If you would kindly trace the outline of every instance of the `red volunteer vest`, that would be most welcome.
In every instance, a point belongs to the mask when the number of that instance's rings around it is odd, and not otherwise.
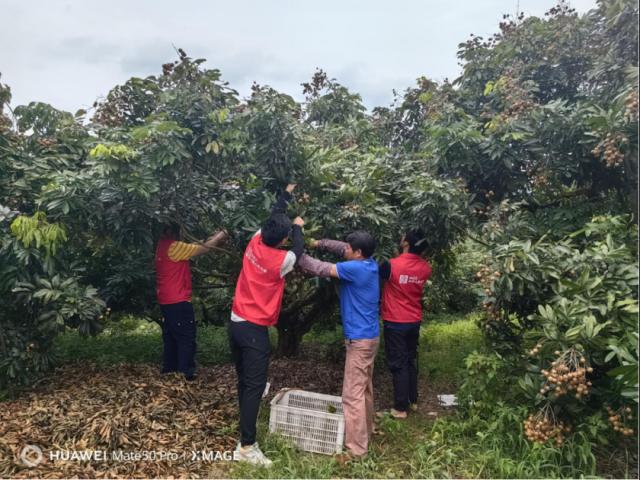
[[[168,255],[168,251],[171,245],[175,240],[170,238],[161,238],[157,245],[155,258],[156,282],[158,303],[162,305],[178,303],[186,301],[191,301],[192,293],[192,286],[189,260],[175,262],[171,260]]]
[[[265,245],[262,241],[261,234],[257,234],[251,239],[244,253],[243,264],[237,283],[232,308],[234,314],[252,323],[264,326],[273,326],[277,324],[282,302],[285,284],[285,279],[280,276],[282,266],[287,252]]]
[[[421,300],[424,286],[431,274],[432,269],[430,263],[418,255],[410,253],[404,253],[390,260],[391,268],[390,278],[385,284],[383,291],[381,314],[383,320],[400,323],[413,323],[422,321],[422,304]]]

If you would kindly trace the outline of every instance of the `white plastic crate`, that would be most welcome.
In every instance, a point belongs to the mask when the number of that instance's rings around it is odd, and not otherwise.
[[[342,401],[341,397],[293,389],[289,390],[285,389],[276,394],[271,403],[269,428],[271,432],[276,432],[291,440],[300,448],[306,451],[331,455],[342,451],[344,436],[344,421]]]

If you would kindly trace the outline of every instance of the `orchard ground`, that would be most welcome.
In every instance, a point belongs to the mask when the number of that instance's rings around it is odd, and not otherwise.
[[[271,392],[260,413],[259,441],[266,454],[275,461],[271,470],[228,462],[191,459],[192,452],[229,451],[235,447],[237,424],[235,394],[235,373],[231,365],[225,327],[206,326],[198,330],[198,360],[201,367],[196,382],[186,382],[177,376],[159,377],[158,364],[161,353],[160,329],[156,324],[131,317],[109,324],[98,337],[82,338],[72,331],[55,340],[59,366],[55,374],[15,399],[4,401],[0,456],[0,475],[18,477],[118,477],[142,477],[194,476],[205,477],[322,478],[527,477],[573,477],[592,474],[613,478],[638,476],[630,466],[637,464],[634,445],[617,445],[593,459],[581,457],[577,448],[572,464],[563,463],[561,450],[529,444],[522,435],[522,412],[505,404],[501,421],[488,422],[478,418],[470,418],[439,405],[436,396],[441,393],[455,393],[466,354],[483,349],[482,337],[475,323],[476,314],[464,316],[441,315],[430,318],[422,330],[420,353],[420,399],[417,411],[404,422],[386,418],[380,420],[367,458],[340,466],[332,457],[301,452],[276,435],[268,434],[269,401],[280,388],[295,387],[339,396],[342,382],[343,352],[340,329],[314,330],[304,338],[301,357],[293,359],[273,359],[270,370]],[[171,452],[189,454],[178,460],[154,460],[90,462],[52,460],[28,469],[14,456],[26,444],[40,445],[45,451],[78,449]],[[377,409],[391,407],[392,389],[382,352],[377,357],[374,385]]]

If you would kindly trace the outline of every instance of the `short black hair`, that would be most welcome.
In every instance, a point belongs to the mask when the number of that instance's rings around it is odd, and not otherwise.
[[[179,239],[180,235],[180,226],[179,224],[175,222],[171,222],[171,223],[164,224],[162,227],[162,234],[166,236],[171,236],[172,238]]]
[[[372,235],[365,231],[357,231],[348,235],[346,238],[346,242],[350,244],[352,251],[361,250],[363,257],[368,258],[372,256],[375,250],[376,246],[376,241]]]
[[[292,221],[284,214],[271,215],[263,224],[261,230],[262,241],[267,245],[273,247],[277,246],[281,241],[288,237],[292,227]]]
[[[427,247],[427,243],[423,229],[413,229],[405,232],[405,239],[409,244],[409,252],[415,254],[421,254]]]

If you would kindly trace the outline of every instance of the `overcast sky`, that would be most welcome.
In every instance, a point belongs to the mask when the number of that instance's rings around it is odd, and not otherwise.
[[[300,0],[182,0],[178,1],[156,0],[0,0],[0,10],[3,20],[0,29],[0,80],[11,87],[14,106],[32,101],[42,101],[72,112],[89,106],[113,87],[133,76],[141,77],[160,73],[162,64],[177,58],[173,46],[185,49],[190,56],[208,59],[207,66],[220,69],[225,80],[245,97],[253,80],[301,99],[301,83],[309,79],[317,67],[362,96],[367,107],[391,103],[393,88],[402,91],[422,75],[438,80],[457,78],[460,71],[456,56],[457,46],[472,34],[487,36],[495,32],[503,13],[515,13],[518,7],[527,14],[540,16],[557,2],[550,0],[329,0],[315,2]],[[595,0],[572,0],[570,4],[582,14],[595,6]]]

